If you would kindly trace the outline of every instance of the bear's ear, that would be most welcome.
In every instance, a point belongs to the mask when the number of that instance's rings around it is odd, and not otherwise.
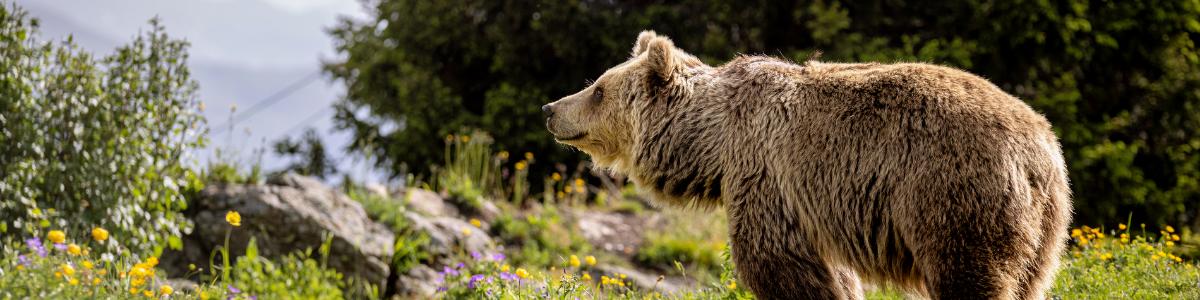
[[[649,42],[654,38],[658,36],[653,30],[647,30],[643,31],[639,34],[637,39],[632,50],[632,56],[636,57],[643,53],[647,50]]]
[[[654,37],[648,43],[646,53],[646,66],[652,75],[657,77],[662,80],[666,81],[671,78],[678,69],[680,63],[677,59],[673,42],[669,38],[663,37]]]

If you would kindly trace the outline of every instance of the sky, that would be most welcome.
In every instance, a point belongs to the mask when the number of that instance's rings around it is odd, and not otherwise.
[[[191,42],[189,67],[200,86],[199,95],[206,108],[204,114],[213,128],[208,149],[197,150],[195,157],[202,163],[213,157],[213,149],[220,148],[246,163],[253,161],[257,150],[263,150],[262,164],[267,171],[283,167],[287,161],[274,155],[269,149],[272,142],[286,136],[299,137],[308,127],[317,128],[342,170],[361,180],[378,181],[380,176],[357,158],[345,155],[342,150],[349,140],[349,133],[331,131],[332,104],[344,91],[344,87],[319,73],[320,61],[336,58],[332,41],[325,31],[341,16],[362,20],[367,18],[367,12],[358,0],[19,0],[15,2],[40,20],[41,39],[59,40],[71,35],[76,43],[95,54],[102,55],[129,41],[137,34],[148,29],[148,19],[158,16],[170,36]],[[230,107],[236,105],[241,112],[250,113],[249,108],[278,93],[287,94],[277,102],[254,113],[238,117],[233,130],[229,130]]]

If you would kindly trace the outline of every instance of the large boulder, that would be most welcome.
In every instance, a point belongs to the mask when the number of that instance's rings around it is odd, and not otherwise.
[[[312,178],[291,174],[285,174],[270,178],[266,185],[217,184],[206,187],[185,213],[195,224],[194,232],[184,237],[184,250],[180,253],[163,254],[164,264],[172,274],[182,274],[189,263],[207,267],[210,253],[223,245],[228,231],[231,257],[242,256],[251,237],[255,239],[261,256],[279,256],[298,250],[319,248],[328,235],[332,241],[328,262],[329,266],[349,276],[356,276],[378,284],[384,284],[389,274],[389,265],[396,237],[383,225],[370,220],[363,208],[345,195]],[[224,220],[228,211],[238,211],[242,219],[240,227],[233,227]]]

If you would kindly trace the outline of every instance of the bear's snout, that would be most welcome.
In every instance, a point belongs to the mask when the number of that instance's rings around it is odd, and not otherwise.
[[[552,105],[554,104],[546,104],[541,107],[542,110],[544,114],[547,118],[549,118],[553,117],[554,113],[554,111]]]

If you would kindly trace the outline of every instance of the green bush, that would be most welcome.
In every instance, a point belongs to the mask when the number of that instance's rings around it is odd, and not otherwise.
[[[541,266],[549,266],[558,265],[565,254],[578,253],[589,253],[591,247],[574,228],[565,226],[557,212],[552,206],[547,206],[538,214],[528,214],[523,217],[506,214],[499,216],[492,225],[491,229],[494,236],[501,240],[518,242],[520,248],[516,251],[511,251],[513,263],[520,265]]]
[[[29,19],[20,7],[0,4],[0,71],[0,131],[0,204],[0,232],[9,237],[33,235],[45,226],[73,233],[87,232],[93,226],[105,227],[124,245],[136,250],[147,250],[166,245],[179,246],[177,237],[190,226],[179,212],[186,207],[185,193],[202,185],[196,174],[187,167],[189,150],[204,144],[200,129],[204,122],[197,110],[196,86],[187,67],[187,42],[169,38],[157,20],[150,20],[151,29],[139,35],[109,56],[97,59],[71,42],[51,43],[38,41],[36,21]],[[46,221],[39,213],[54,209],[62,219]]]
[[[343,289],[348,289],[353,284],[363,283],[348,281],[337,271],[326,267],[324,260],[328,255],[328,242],[321,247],[319,257],[312,256],[312,249],[289,254],[274,261],[257,255],[256,245],[253,238],[247,248],[246,255],[239,258],[232,270],[232,285],[238,288],[239,293],[256,296],[265,299],[344,299]],[[374,288],[369,286],[358,286],[363,289],[369,298],[378,298]]]

